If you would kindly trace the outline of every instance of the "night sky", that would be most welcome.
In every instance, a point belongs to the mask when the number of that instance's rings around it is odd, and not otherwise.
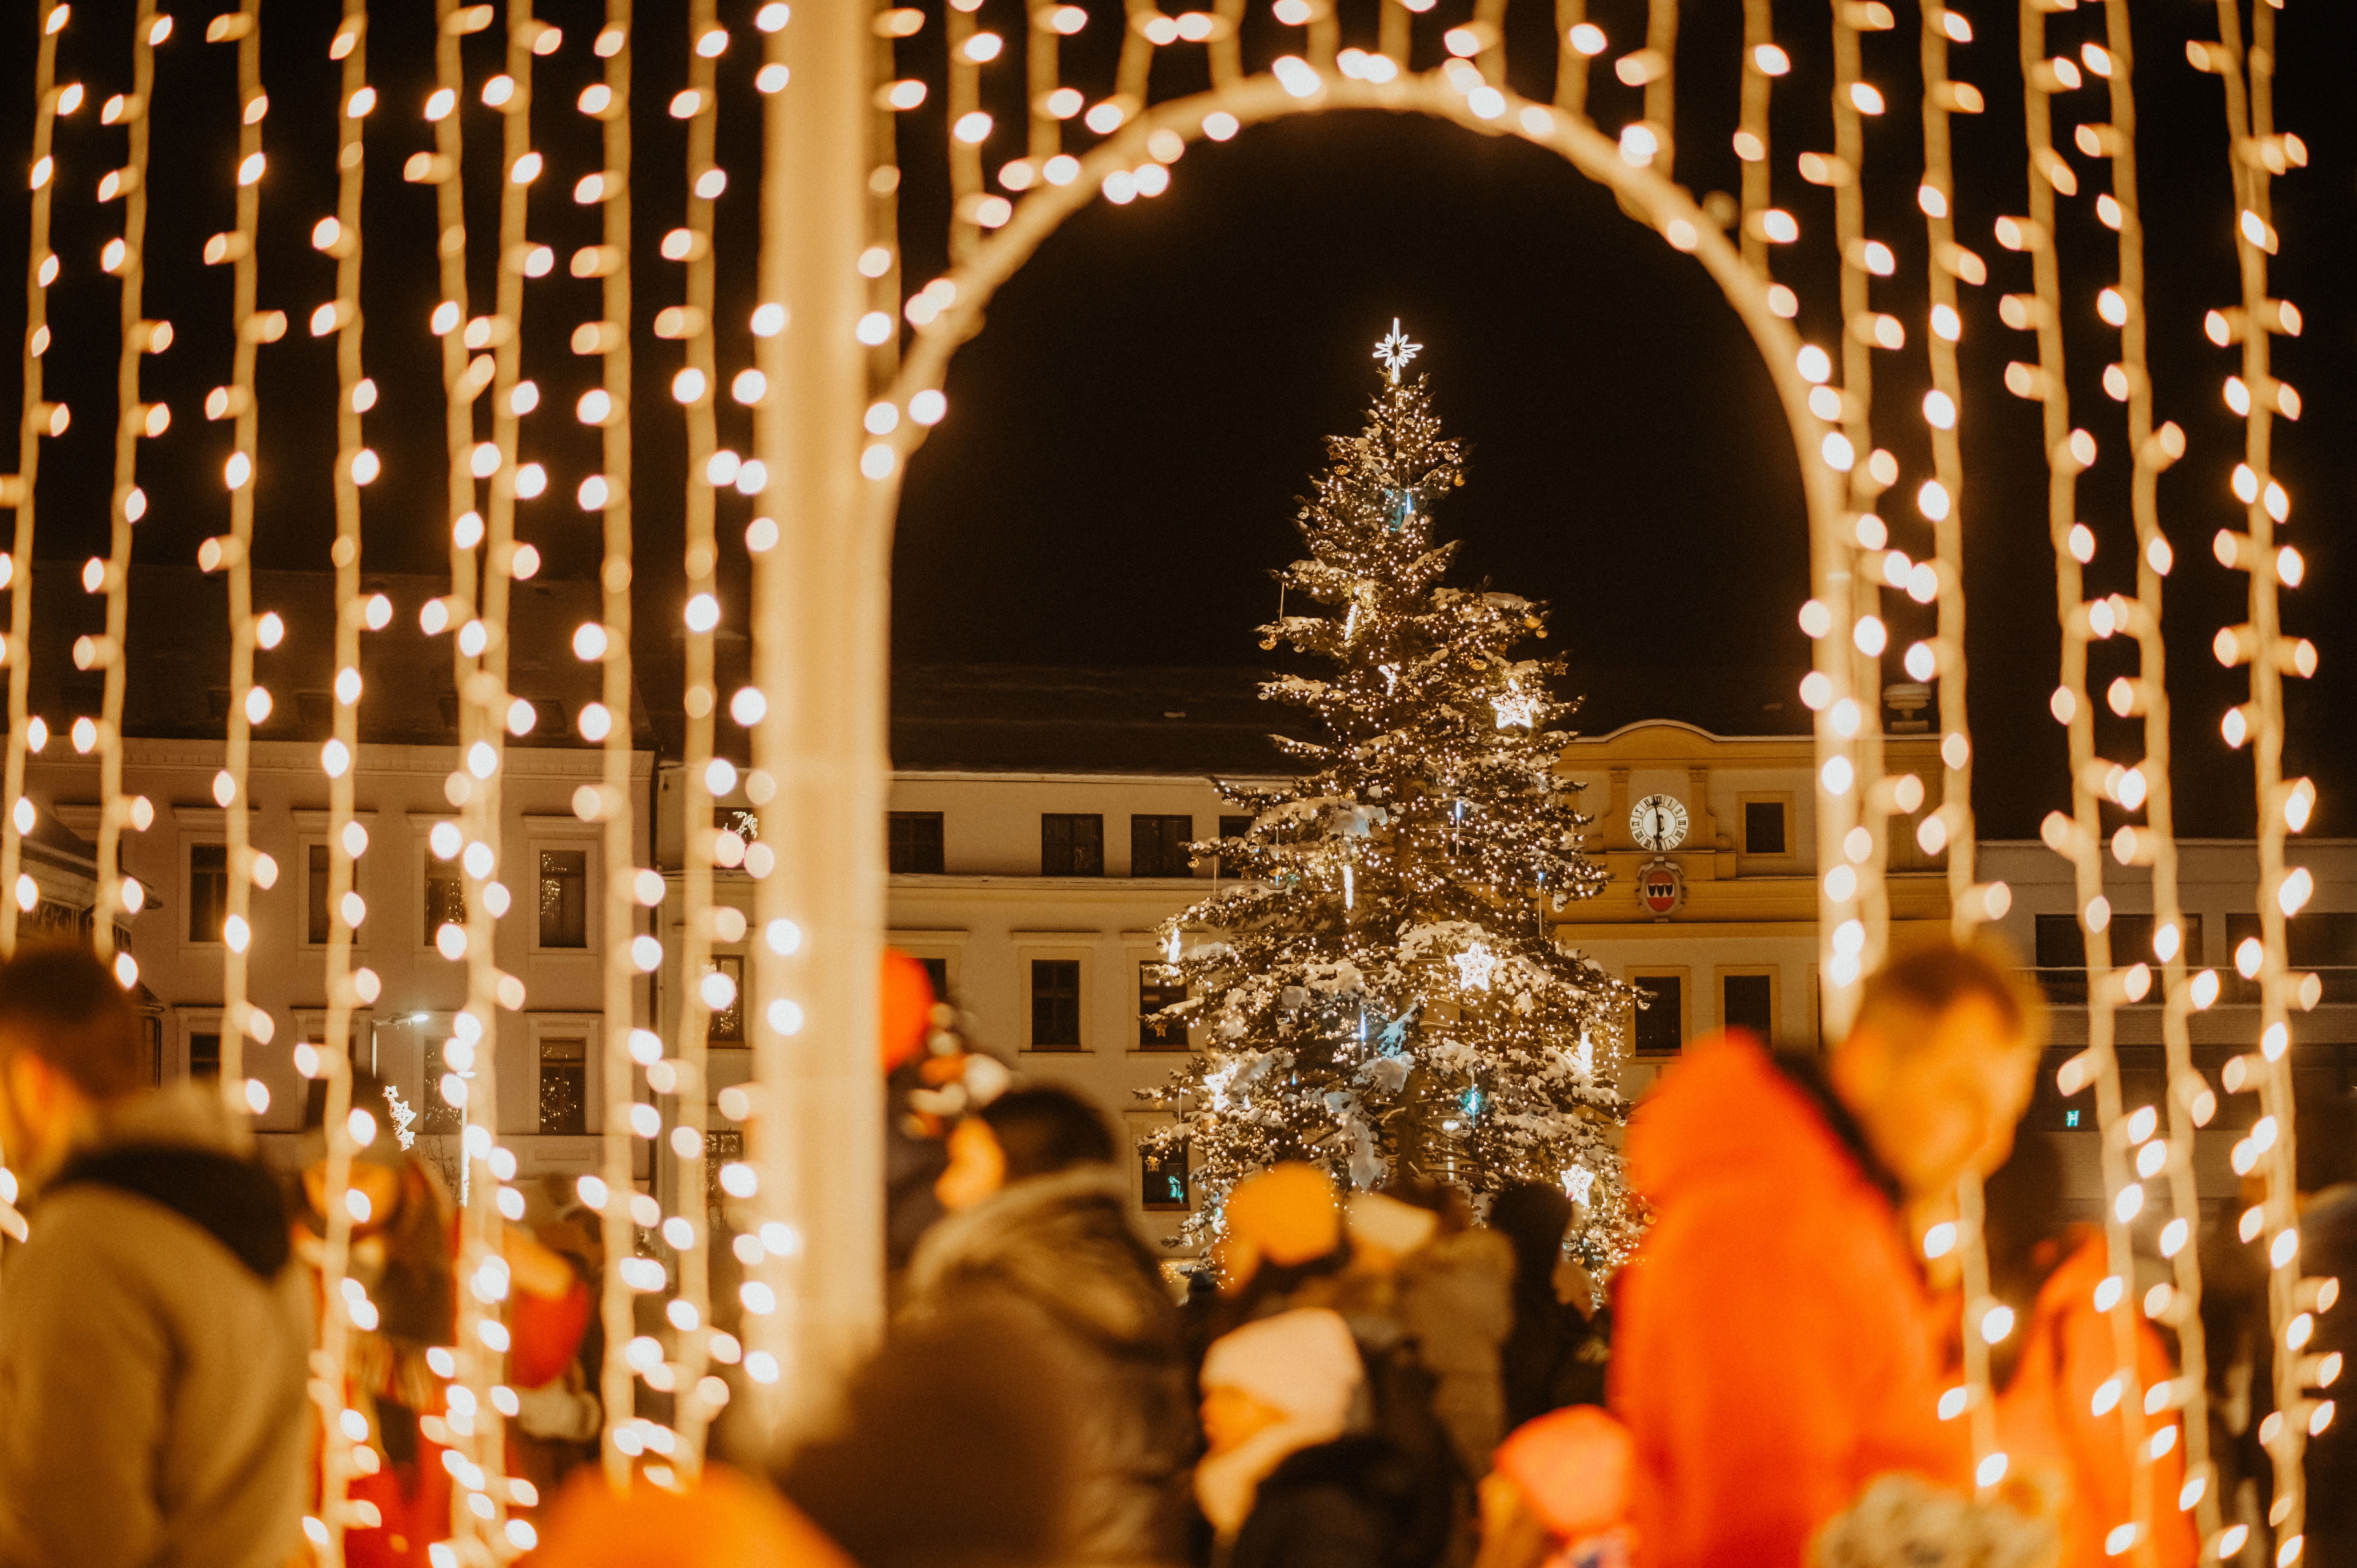
[[[1729,668],[1804,665],[1805,527],[1791,441],[1752,346],[1707,280],[1549,153],[1423,121],[1362,113],[1291,121],[1188,151],[1165,197],[1084,209],[1007,285],[950,372],[950,415],[910,467],[896,553],[895,657],[909,661],[1250,666],[1322,436],[1355,429],[1376,375],[1367,352],[1395,316],[1419,342],[1443,420],[1469,445],[1469,484],[1441,511],[1441,532],[1466,540],[1459,575],[1549,601],[1576,691],[1644,677],[1667,710]],[[2185,426],[2192,450],[2161,482],[2162,522],[2179,548],[2169,599],[2181,832],[2249,832],[2249,760],[2218,740],[2217,716],[2246,690],[2207,652],[2217,626],[2242,619],[2244,581],[2210,558],[2209,535],[2241,520],[2226,485],[2242,437],[2218,391],[2240,359],[2201,337],[2202,312],[2238,301],[2220,83],[2185,64],[2184,39],[2216,34],[2212,5],[2148,0],[2136,6],[2157,413]],[[1958,235],[1990,261],[1992,282],[1964,299],[1970,652],[1984,832],[2025,836],[2065,794],[2061,731],[2045,714],[2058,650],[2037,408],[2002,392],[2002,367],[2036,346],[1996,321],[1996,295],[2029,288],[2029,262],[1991,242],[1994,217],[2026,210],[2012,7],[1981,3],[1951,69],[1988,93],[1988,113],[1957,120]],[[2277,123],[2308,141],[2311,166],[2276,182],[2275,292],[2307,313],[2307,334],[2276,342],[2276,371],[2304,394],[2305,418],[2277,431],[2277,460],[2309,573],[2286,619],[2323,647],[2323,674],[2293,685],[2288,768],[2319,775],[2321,833],[2357,830],[2336,807],[2357,774],[2357,697],[2333,607],[2348,599],[2357,325],[2345,282],[2357,250],[2357,146],[2343,86],[2355,41],[2341,5],[2298,0],[2283,14]],[[203,392],[228,378],[229,270],[195,264],[204,236],[231,224],[233,48],[204,45],[193,9],[160,58],[147,316],[173,318],[181,340],[147,368],[147,394],[174,403],[173,431],[142,448],[141,560],[183,561],[227,520],[218,473],[229,432],[201,420]],[[302,326],[334,275],[306,236],[334,202],[334,6],[268,7],[262,298],[295,323],[262,357],[261,551],[274,565],[327,564],[334,351]],[[387,467],[366,499],[366,563],[391,571],[445,565],[431,191],[399,181],[400,159],[428,145],[430,10],[418,4],[382,15],[371,38],[367,363],[386,393],[368,429]],[[121,214],[90,197],[124,146],[95,105],[128,82],[127,4],[77,5],[59,77],[89,83],[91,103],[61,127],[50,392],[76,407],[72,431],[45,447],[38,555],[75,562],[104,543],[117,288],[94,264]],[[680,424],[663,391],[679,354],[645,329],[682,281],[653,248],[683,210],[682,136],[662,106],[684,78],[685,40],[651,30],[665,7],[642,7],[638,113],[640,660],[651,708],[676,712]],[[1868,132],[1869,227],[1900,259],[1875,303],[1910,323],[1909,348],[1877,357],[1877,435],[1903,469],[1884,508],[1900,548],[1930,553],[1908,497],[1930,468],[1924,433],[1914,14],[1903,4],[1899,30],[1866,38],[1867,71],[1896,106]],[[2118,341],[2093,314],[2116,242],[2093,216],[2104,166],[2072,154],[2083,194],[2063,203],[2062,268],[2073,417],[2101,446],[2080,505],[2101,542],[2089,591],[2134,590],[2124,414],[2097,380]],[[597,449],[568,411],[597,371],[564,346],[597,295],[560,266],[526,293],[526,367],[545,395],[523,438],[553,482],[519,521],[559,576],[594,572],[596,530],[569,499]],[[1830,149],[1825,6],[1784,5],[1778,34],[1799,65],[1777,88],[1776,190],[1804,234],[1773,261],[1802,295],[1803,337],[1834,343],[1832,198],[1792,173],[1797,152]],[[598,234],[569,188],[598,165],[597,127],[570,106],[597,71],[594,6],[548,5],[565,46],[540,65],[535,144],[548,156],[530,228],[563,257]],[[720,356],[723,378],[746,362],[754,202],[751,3],[728,0],[737,40],[723,61]],[[1678,177],[1697,193],[1733,188],[1738,6],[1716,0],[1685,7]],[[909,286],[942,266],[939,93],[903,121]],[[30,125],[31,6],[11,8],[0,127],[22,149]],[[1550,7],[1523,5],[1510,38],[1517,87],[1544,98]],[[1066,48],[1067,79],[1103,92],[1117,31],[1103,17]],[[477,309],[488,308],[495,186],[469,183]],[[1618,54],[1641,38],[1642,0],[1590,0]],[[1591,108],[1608,131],[1637,114],[1636,97],[1598,64]],[[2094,84],[2056,100],[2057,144],[2109,108]],[[2103,36],[2100,7],[2049,17],[2050,53]],[[745,500],[722,499],[723,583],[739,584]],[[902,47],[904,70],[939,81],[939,16]],[[1200,85],[1200,51],[1176,49],[1156,74],[1157,97]],[[0,259],[24,255],[22,187],[0,207]],[[1255,66],[1292,38],[1254,8],[1244,48]],[[469,85],[499,69],[496,32],[468,41]],[[490,154],[498,119],[468,98],[468,147]],[[2102,714],[2100,749],[2133,760],[2137,733]],[[1015,0],[984,0],[982,24],[1021,36]],[[1895,650],[1931,618],[1894,594]],[[2096,648],[2091,687],[2130,667],[2126,648]],[[1466,18],[1466,0],[1441,0],[1418,38]],[[722,443],[748,446],[749,419],[724,402]],[[15,363],[0,366],[0,401],[17,402]],[[1002,127],[986,165],[1020,150]],[[1345,4],[1346,42],[1372,24]]]

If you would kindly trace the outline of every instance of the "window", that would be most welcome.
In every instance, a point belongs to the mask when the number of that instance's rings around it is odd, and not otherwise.
[[[945,1002],[949,995],[946,958],[934,957],[919,960],[927,975],[935,1002]]]
[[[1078,1049],[1081,1044],[1080,1023],[1080,962],[1075,960],[1035,960],[1030,961],[1031,1026],[1030,1049]]]
[[[1181,815],[1133,815],[1131,819],[1131,875],[1135,877],[1180,877],[1192,875],[1192,865],[1188,847],[1192,836],[1192,818]]]
[[[162,1019],[153,1014],[142,1014],[142,1026],[151,1056],[152,1084],[159,1085],[164,1081],[164,1053]]]
[[[705,1136],[705,1176],[707,1209],[717,1225],[719,1213],[729,1200],[719,1182],[719,1174],[724,1165],[742,1161],[744,1157],[744,1133],[740,1129],[708,1131]]]
[[[943,816],[941,812],[893,812],[888,815],[888,870],[895,874],[942,874],[944,870]]]
[[[425,874],[424,886],[424,942],[433,944],[438,929],[445,923],[465,924],[467,918],[463,877],[457,868],[428,865]]]
[[[1188,1144],[1183,1139],[1160,1149],[1140,1149],[1142,1179],[1141,1206],[1149,1210],[1184,1210],[1190,1208]]]
[[[551,1039],[539,1042],[539,1133],[549,1135],[581,1135],[587,1133],[586,1096],[587,1083],[587,1042],[581,1038]]]
[[[2077,916],[2040,914],[2035,920],[2036,966],[2040,969],[2083,969],[2087,965],[2084,943]],[[2157,918],[2152,914],[2114,913],[2107,927],[2110,954],[2114,966],[2124,967],[2139,961],[2158,963],[2152,944]],[[2184,917],[2184,952],[2187,964],[2197,967],[2201,963],[2202,936],[2201,917],[2194,915]],[[2234,917],[2229,917],[2229,944],[2239,939]],[[2256,930],[2256,917],[2250,917],[2253,932]]]
[[[539,944],[542,948],[584,949],[587,946],[587,850],[543,850],[539,852]]]
[[[1188,1027],[1182,1020],[1156,1018],[1154,1015],[1163,1008],[1187,1000],[1188,989],[1173,970],[1157,961],[1146,961],[1139,963],[1139,1048],[1149,1050],[1183,1050],[1189,1047]]]
[[[307,846],[307,942],[313,946],[325,945],[329,939],[330,852],[328,844],[316,843]]]
[[[1748,800],[1743,802],[1745,853],[1753,855],[1783,855],[1789,853],[1786,803],[1780,800]]]
[[[1042,876],[1099,876],[1103,875],[1102,815],[1043,813],[1041,818]]]
[[[188,940],[192,942],[221,942],[227,910],[228,870],[226,845],[220,843],[199,843],[188,847]]]
[[[447,1071],[445,1061],[445,1039],[431,1039],[425,1044],[420,1100],[421,1110],[418,1131],[427,1134],[448,1134],[459,1132],[463,1122],[463,1113],[449,1102],[442,1091],[442,1082]]]
[[[722,954],[710,957],[707,972],[724,973],[734,983],[734,999],[726,1009],[711,1012],[705,1037],[709,1043],[732,1046],[744,1044],[744,957],[740,954]]]
[[[1772,976],[1766,974],[1727,974],[1722,980],[1722,1026],[1727,1029],[1745,1029],[1763,1044],[1773,1044],[1774,1035]]]
[[[2320,1001],[2341,1004],[2357,997],[2357,914],[2332,912],[2306,912],[2286,923],[2287,964],[2295,977],[2304,972],[2317,972],[2322,987]],[[2243,940],[2262,936],[2260,921],[2256,914],[2231,914],[2226,917],[2225,947],[2219,961],[2229,964]],[[2255,982],[2245,982],[2231,968],[2222,974],[2229,1001],[2255,1002],[2260,990]]]
[[[221,1071],[221,1036],[217,1033],[192,1033],[188,1036],[188,1077],[192,1079],[218,1080]]]
[[[1631,976],[1630,983],[1646,1004],[1635,1011],[1633,1034],[1636,1053],[1640,1056],[1673,1055],[1682,1048],[1684,1029],[1683,979],[1674,975]]]

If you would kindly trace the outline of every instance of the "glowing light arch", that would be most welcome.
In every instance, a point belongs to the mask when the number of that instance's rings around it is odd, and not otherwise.
[[[1235,130],[1306,115],[1356,109],[1415,113],[1485,135],[1508,135],[1555,153],[1588,179],[1609,189],[1674,252],[1692,256],[1716,283],[1749,333],[1772,381],[1792,434],[1809,520],[1812,597],[1825,605],[1847,601],[1846,480],[1827,455],[1836,448],[1860,462],[1838,426],[1819,418],[1808,406],[1813,384],[1797,367],[1804,340],[1770,303],[1771,283],[1685,189],[1650,167],[1635,165],[1587,117],[1496,88],[1488,89],[1487,115],[1440,69],[1379,82],[1319,73],[1310,91],[1297,91],[1272,70],[1154,106],[1078,158],[1078,174],[1062,184],[1045,184],[1017,205],[1010,220],[944,274],[956,291],[951,304],[917,332],[884,399],[896,410],[893,425],[872,443],[863,468],[874,481],[864,504],[863,523],[875,536],[890,537],[903,474],[929,427],[907,416],[917,396],[940,392],[956,350],[980,333],[988,303],[1068,219],[1102,197],[1106,178],[1157,161],[1147,145],[1165,131],[1194,144],[1214,116],[1232,116]],[[1816,714],[1819,844],[1835,845],[1858,820],[1862,789],[1826,789],[1825,764],[1853,744],[1831,727],[1835,703],[1855,697],[1852,664],[1844,639],[1815,639],[1816,667],[1830,682],[1830,694]],[[1832,974],[1833,934],[1857,900],[1834,900],[1819,882],[1821,963]],[[1857,984],[1828,982],[1824,992],[1829,1022],[1840,1027],[1852,1009]]]

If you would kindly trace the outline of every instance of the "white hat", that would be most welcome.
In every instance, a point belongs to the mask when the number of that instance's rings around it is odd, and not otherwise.
[[[1353,1399],[1364,1374],[1355,1343],[1341,1316],[1325,1308],[1291,1311],[1247,1324],[1212,1343],[1201,1369],[1201,1384],[1237,1389],[1301,1421],[1340,1432],[1346,1426]]]

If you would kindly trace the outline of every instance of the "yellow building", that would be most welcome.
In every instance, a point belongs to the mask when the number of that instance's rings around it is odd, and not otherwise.
[[[1631,1066],[1621,1086],[1633,1099],[1687,1039],[1732,1025],[1751,1028],[1778,1048],[1808,1049],[1818,1045],[1814,755],[1808,735],[1723,736],[1675,720],[1645,720],[1566,746],[1561,771],[1583,787],[1581,808],[1596,818],[1587,842],[1611,879],[1596,897],[1550,908],[1557,939],[1650,994],[1652,1003],[1631,1021]],[[1946,929],[1945,874],[1914,844],[1919,814],[1890,818],[1889,888],[1893,938]],[[1886,768],[1922,779],[1934,807],[1940,769],[1936,736],[1927,733],[1886,737]]]

